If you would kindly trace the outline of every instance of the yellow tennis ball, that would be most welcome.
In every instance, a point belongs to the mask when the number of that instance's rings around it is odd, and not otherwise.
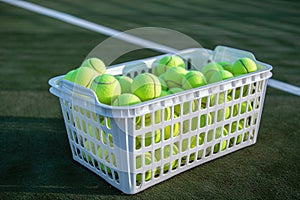
[[[190,101],[192,102],[187,102],[183,103],[183,111],[182,111],[184,115],[188,114],[190,110],[190,105],[190,103],[192,107],[191,109],[194,110],[195,110],[196,105],[196,101]],[[182,105],[178,104],[174,106],[174,111],[178,116],[181,115],[181,106]],[[184,91],[182,88],[171,88],[168,92],[171,94],[173,94]]]
[[[188,148],[192,149],[196,147],[197,144],[196,143],[197,139],[196,141],[197,136],[193,135],[195,136],[190,137],[192,138],[187,138],[183,140],[182,141],[182,149],[180,150],[184,151],[188,150]]]
[[[98,58],[90,58],[86,60],[81,64],[81,67],[86,67],[90,68],[94,70],[100,74],[104,74],[106,71],[106,67],[102,60]]]
[[[167,84],[163,78],[159,77],[157,78],[159,79],[161,86],[162,91],[163,90],[167,90],[168,86],[167,88]]]
[[[73,73],[73,79],[75,83],[84,87],[85,87],[89,88],[93,80],[98,74],[98,73],[91,69],[86,67],[82,68],[78,68],[75,73],[74,71]]]
[[[245,101],[241,103],[240,106],[241,106],[240,113],[239,112],[239,104],[235,104],[233,107],[233,116],[237,116],[239,114],[244,114],[245,112],[249,112],[253,110],[251,109],[253,109],[251,104],[248,102],[248,103]]]
[[[143,157],[142,155],[136,156],[136,169],[139,169],[149,165],[152,164],[152,157],[151,153],[147,152],[146,152]],[[147,181],[149,181],[150,180],[152,175],[152,171],[150,170],[149,170],[145,172],[144,180]],[[141,177],[144,176],[140,173],[136,175],[136,184],[139,185],[141,184],[143,178]],[[143,158],[144,156],[144,160]]]
[[[180,57],[175,55],[168,55],[163,57],[157,62],[156,62],[154,67],[153,68],[153,73],[157,76],[166,72],[169,68],[177,66],[184,68],[185,68],[185,64],[184,60]]]
[[[116,76],[115,78],[119,81],[121,87],[121,91],[122,95],[124,93],[131,93],[131,85],[133,81],[130,77],[126,76]]]
[[[211,95],[210,100],[210,106],[212,106],[219,105],[225,103],[225,99],[227,103],[228,102],[231,101],[231,97],[229,96],[225,97],[225,93],[223,91],[221,94],[220,92],[217,100],[217,94],[215,94]],[[225,115],[224,118],[227,119],[230,117],[230,113],[231,111],[229,106],[228,106],[223,109],[219,109],[216,113],[217,113],[217,120],[218,122],[223,120],[223,115]],[[214,114],[212,117],[214,118]]]
[[[221,131],[223,135],[223,136],[227,136],[228,134],[228,133],[227,129],[224,128],[222,132],[221,129],[222,128],[217,128],[216,131],[215,138],[217,139],[221,137]],[[212,152],[216,153],[219,152],[220,147],[220,143],[214,145],[214,151]],[[222,142],[221,151],[224,151],[226,148],[227,144],[227,140],[225,140]]]
[[[142,101],[145,101],[153,99],[159,97],[161,93],[161,85],[159,80],[156,76],[149,73],[144,73],[138,75],[134,78],[132,83],[131,88],[132,93],[139,97]]]
[[[168,91],[164,90],[162,90],[161,93],[160,97],[164,97],[165,96],[170,95],[170,93]]]
[[[88,140],[87,139],[84,143],[84,146],[87,151],[92,151],[93,154],[97,154],[95,152],[95,146],[92,142],[91,145],[92,143],[91,147]],[[87,156],[85,152],[82,152],[82,156],[86,159],[87,159],[88,162],[92,162],[92,157],[88,155]]]
[[[98,98],[98,100],[102,103],[110,105],[121,93],[121,88],[120,84],[115,77],[109,74],[104,74],[97,76],[93,81],[90,87],[96,94]],[[85,68],[88,69],[90,68]]]
[[[249,58],[241,58],[237,60],[236,60],[232,67],[232,71],[235,76],[238,76],[244,74],[250,73],[256,71],[257,69],[256,63],[251,59]]]
[[[224,70],[226,70],[232,73],[233,73],[232,70],[232,65],[228,62],[218,62],[218,64],[222,66]]]
[[[165,73],[164,78],[167,85],[169,89],[174,88],[182,88],[182,80],[185,75],[187,72],[188,71],[184,68],[180,67],[170,67]]]
[[[156,151],[155,153],[155,157],[157,161],[163,160],[170,159],[171,155],[171,151],[173,156],[178,154],[179,152],[177,145],[173,144],[174,145],[169,145],[168,145],[161,149],[162,151],[163,157],[161,157],[161,151]],[[178,164],[178,160],[173,160],[171,164],[171,168],[173,169],[177,168]],[[164,165],[163,170],[165,172],[169,171],[170,165],[169,163],[168,163]],[[171,147],[171,146],[172,146],[172,150]]]
[[[218,70],[220,71],[216,71],[213,73],[212,74],[209,80],[208,79],[208,83],[213,83],[218,82],[220,81],[229,79],[234,77],[232,73],[226,70]]]
[[[201,71],[206,78],[207,81],[210,80],[210,79],[212,75],[215,71],[223,70],[222,66],[215,62],[210,62],[212,63],[209,63],[202,67]]]
[[[76,70],[72,70],[68,72],[64,77],[64,79],[69,81],[74,82],[75,80],[76,75],[74,75],[78,72]]]
[[[104,148],[104,152],[100,146],[97,151],[98,157],[105,160],[108,163],[112,163],[113,165],[113,166],[117,167],[117,164],[115,156],[112,152],[111,155],[111,160],[110,162],[109,152],[105,149]],[[100,165],[101,168],[104,172],[105,170],[105,166],[107,165],[101,164]],[[107,168],[107,173],[110,174],[111,174],[111,170],[108,166]]]
[[[237,131],[241,131],[244,127],[244,120],[241,120],[238,125],[238,126],[237,128],[237,123],[235,120],[231,125],[231,127],[229,132],[232,133],[236,132]],[[243,141],[246,141],[249,137],[249,132],[245,132],[244,135],[244,137],[242,137],[242,134],[239,134],[236,138],[236,144],[240,144],[243,138]],[[230,140],[230,144],[228,145],[233,146],[234,142],[234,140]],[[229,125],[228,126],[227,124],[226,129],[229,130]],[[246,127],[248,126],[247,124]]]
[[[187,90],[190,89],[199,87],[207,84],[206,78],[205,77],[201,72],[197,71],[189,71],[184,77],[182,81],[182,85],[183,89]]]
[[[190,122],[186,120],[186,121],[183,122],[183,133],[186,133],[192,130],[193,131],[197,129],[202,128],[206,126],[211,124],[212,122],[212,118],[210,114],[209,113],[207,114],[202,114],[199,118],[197,117],[192,118],[192,120]],[[190,124],[192,125],[189,125]]]
[[[151,114],[149,113],[145,115],[145,125],[148,126],[156,124],[162,122],[162,120],[166,121],[170,119],[171,113],[171,109],[168,107],[164,109],[164,119],[162,119],[162,114],[161,110],[158,110],[154,112],[154,122],[153,124],[152,121]]]
[[[136,95],[128,93],[124,93],[120,95],[114,100],[115,101],[111,104],[114,106],[128,106],[136,104],[141,103],[141,101]]]
[[[173,137],[177,137],[179,135],[180,129],[180,124],[178,121],[177,123],[173,124],[173,128],[171,128],[171,125],[165,127],[164,130],[164,140],[168,140],[171,136],[172,135]],[[174,118],[178,118],[179,117],[175,114],[174,113]]]

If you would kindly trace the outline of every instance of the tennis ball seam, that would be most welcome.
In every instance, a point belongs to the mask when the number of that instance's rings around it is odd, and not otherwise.
[[[148,78],[149,76],[152,81],[153,87],[154,85],[153,89],[154,97],[156,97],[156,93],[157,93],[155,85],[155,81],[151,74],[145,74],[148,76]]]
[[[89,63],[95,71],[97,71],[95,67],[92,62],[92,59],[89,59],[88,63],[89,61]]]
[[[169,59],[164,65],[166,66],[171,62],[172,58],[172,57],[171,55]]]
[[[103,84],[106,85],[113,84],[118,80],[114,80],[113,82],[98,82],[95,78],[93,81],[97,84]]]
[[[167,80],[166,82],[170,82],[181,88],[182,85],[176,82],[171,80]]]
[[[91,82],[93,82],[93,80],[95,79],[91,78],[90,79],[87,84],[87,85],[84,86],[87,87],[88,87]]]
[[[248,74],[249,72],[246,66],[243,62],[244,61],[240,60],[239,61],[246,70]]]

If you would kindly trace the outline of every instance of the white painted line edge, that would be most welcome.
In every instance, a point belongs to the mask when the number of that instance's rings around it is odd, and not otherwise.
[[[273,79],[269,79],[268,82],[268,86],[284,91],[295,95],[300,96],[300,88],[290,84],[283,82]]]
[[[147,48],[153,49],[160,52],[169,53],[176,52],[176,49],[147,40],[128,34],[91,22],[74,16],[35,4],[29,2],[18,0],[0,0],[5,3],[13,5],[43,15],[74,25],[79,27],[99,33],[109,36],[113,36],[121,40],[134,44]],[[300,96],[300,88],[274,79],[269,79],[268,84],[271,87],[290,93],[295,95]]]

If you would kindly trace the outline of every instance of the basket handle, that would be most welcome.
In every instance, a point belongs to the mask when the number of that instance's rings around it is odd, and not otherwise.
[[[95,93],[92,90],[85,87],[81,86],[69,81],[63,79],[64,75],[56,77],[55,77],[49,80],[49,85],[50,83],[51,87],[49,90],[51,93],[60,98],[62,98],[66,95],[76,95],[80,97],[81,98],[86,98],[84,99],[95,101],[99,103]]]
[[[232,48],[223,46],[217,46],[214,51],[213,60],[217,62],[222,61],[230,62],[234,62],[236,59],[246,57],[253,59],[255,62],[256,60],[254,54],[253,54],[250,52],[242,50]]]

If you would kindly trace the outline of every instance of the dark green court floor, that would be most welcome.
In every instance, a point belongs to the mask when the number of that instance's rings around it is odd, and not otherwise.
[[[166,181],[135,195],[125,195],[79,164],[73,161],[61,113],[58,99],[49,93],[48,79],[63,74],[78,66],[92,48],[108,37],[91,32],[18,8],[6,4],[0,3],[0,146],[0,199],[146,199],[296,199],[300,199],[300,124],[300,98],[268,87],[259,133],[256,144],[180,174]],[[273,65],[274,78],[299,86],[299,77],[300,71],[298,63],[300,44],[300,3],[296,1],[248,1],[242,4],[239,0],[227,1],[196,1],[190,0],[171,3],[159,0],[144,2],[136,1],[80,1],[62,0],[56,1],[34,0],[34,2],[90,20],[122,31],[145,26],[155,26],[168,28],[183,32],[201,43],[205,48],[212,49],[218,44],[251,51],[262,61]],[[131,60],[158,54],[152,51],[145,50],[126,55],[118,61]]]

